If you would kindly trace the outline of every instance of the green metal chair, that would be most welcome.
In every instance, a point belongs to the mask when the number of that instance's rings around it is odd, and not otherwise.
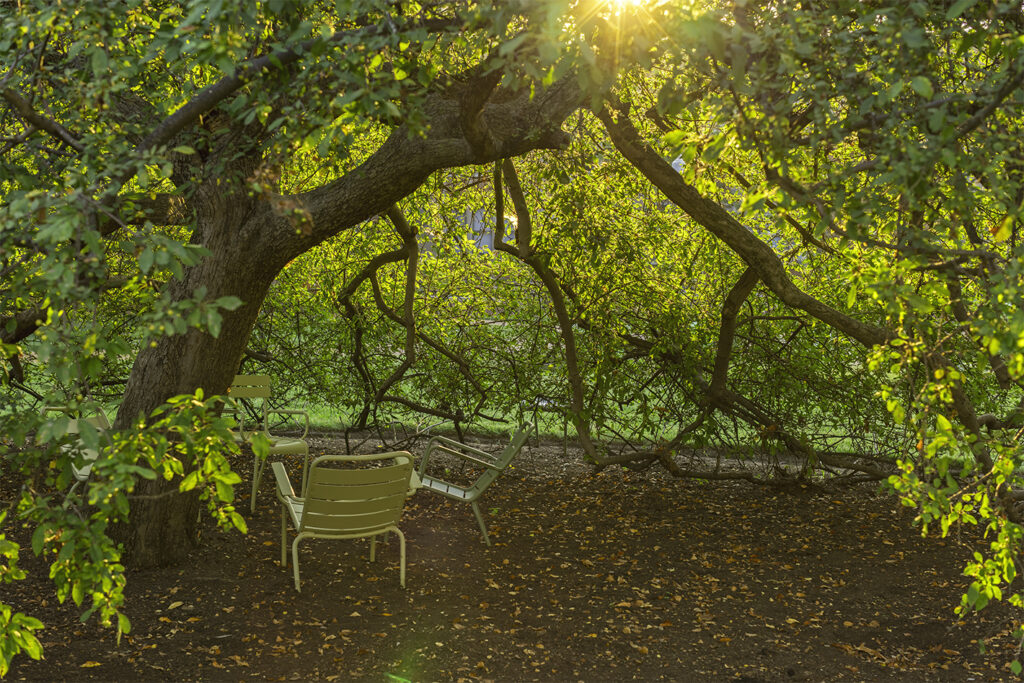
[[[309,427],[309,417],[307,412],[302,410],[273,409],[268,405],[271,394],[271,378],[266,375],[236,375],[227,395],[235,399],[259,400],[259,424],[251,431],[246,430],[244,410],[240,408],[235,414],[240,425],[235,439],[240,443],[249,443],[256,431],[261,431],[270,443],[268,458],[254,457],[250,511],[255,512],[257,491],[270,456],[300,455],[304,457],[303,476],[302,485],[304,489],[310,461],[309,444],[305,441]],[[304,418],[304,428],[300,437],[275,436],[270,433],[269,420],[270,415],[293,416],[300,416]]]
[[[533,423],[527,422],[514,434],[508,447],[498,454],[492,454],[441,436],[432,437],[418,468],[421,489],[437,493],[450,499],[469,503],[478,523],[485,544],[491,546],[486,525],[477,501],[493,481],[498,478],[518,454],[528,438],[533,427]],[[458,485],[445,480],[436,475],[426,474],[431,458],[438,454],[448,454],[482,468],[482,472],[469,484],[465,486]]]
[[[328,455],[315,458],[309,470],[305,496],[296,496],[282,462],[272,462],[272,468],[277,484],[277,497],[281,504],[281,566],[287,567],[287,525],[289,517],[297,533],[292,548],[295,589],[300,592],[299,542],[306,538],[348,539],[371,537],[370,561],[375,561],[376,537],[393,531],[400,539],[400,584],[405,588],[406,552],[405,536],[398,527],[413,476],[412,457],[408,452],[391,452],[380,454],[353,456]],[[380,466],[384,460],[392,463]]]
[[[71,466],[72,474],[76,481],[69,489],[65,495],[65,500],[73,493],[78,486],[88,480],[94,463],[100,454],[97,450],[85,447],[79,440],[77,443],[62,446],[62,452],[72,452],[79,457],[73,460]],[[70,418],[67,429],[67,434],[80,434],[80,422],[88,423],[102,433],[107,431],[112,427],[105,414],[101,410],[96,415],[80,419]],[[71,410],[65,406],[48,406],[43,408],[42,412],[60,412],[71,416]]]

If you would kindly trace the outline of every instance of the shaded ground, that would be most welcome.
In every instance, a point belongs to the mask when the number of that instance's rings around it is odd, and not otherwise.
[[[22,561],[34,578],[5,588],[4,600],[44,621],[45,661],[16,659],[9,680],[405,680],[711,680],[732,681],[919,680],[957,681],[1011,678],[1004,665],[1014,657],[1008,613],[1000,604],[961,624],[952,615],[965,585],[960,573],[966,550],[952,541],[922,540],[910,525],[908,516],[872,486],[836,491],[677,482],[658,473],[588,472],[559,445],[530,448],[485,496],[494,547],[483,546],[469,507],[421,492],[410,501],[402,525],[408,541],[408,589],[398,587],[398,543],[387,545],[374,565],[366,562],[368,541],[312,541],[302,545],[302,593],[294,592],[290,570],[279,568],[279,513],[268,476],[248,536],[208,531],[186,567],[130,574],[127,610],[134,629],[118,646],[111,631],[80,622],[74,609],[57,604],[40,562],[26,549]],[[336,450],[327,442],[315,442],[315,451]]]

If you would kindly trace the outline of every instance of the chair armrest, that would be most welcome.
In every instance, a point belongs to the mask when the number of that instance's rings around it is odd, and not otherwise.
[[[295,409],[267,409],[266,413],[267,417],[271,414],[286,415],[300,415],[304,417],[304,429],[300,439],[305,439],[308,434],[310,419],[307,411]],[[266,422],[264,424],[264,431],[269,433],[269,428]]]
[[[418,471],[421,476],[425,473],[429,459],[434,450],[451,454],[457,457],[490,469],[500,469],[495,466],[495,456],[485,451],[472,447],[442,436],[435,436],[430,441],[419,466]]]
[[[422,481],[420,479],[415,470],[410,472],[410,478],[409,487],[406,496],[410,497],[416,493],[419,489],[423,487]]]
[[[279,496],[295,498],[295,493],[288,476],[283,463],[276,461],[271,463],[277,486]]]
[[[246,416],[244,409],[239,406],[226,408],[222,411],[222,415],[233,417],[236,423],[235,427],[229,430],[237,443],[242,444],[246,443],[249,439],[251,433],[245,429]]]
[[[489,458],[493,458],[493,455],[485,451],[464,444],[449,438],[441,436],[434,436],[428,445],[429,451],[431,444],[437,443],[447,447],[448,450],[456,451],[456,454],[471,454],[481,457],[485,459]]]

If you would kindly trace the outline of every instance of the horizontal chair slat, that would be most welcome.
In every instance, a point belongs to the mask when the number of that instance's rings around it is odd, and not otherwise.
[[[352,515],[322,514],[313,512],[307,505],[302,518],[302,531],[317,531],[315,530],[350,532],[372,528],[382,525],[387,526],[395,523],[395,510],[384,510],[372,513]]]
[[[305,511],[311,514],[340,515],[354,515],[371,513],[386,510],[393,511],[405,504],[406,490],[384,497],[359,500],[324,500],[307,497],[305,503]]]
[[[269,375],[235,375],[233,382],[233,385],[249,385],[254,386],[261,385],[270,386],[270,379]]]
[[[351,486],[326,484],[316,480],[310,482],[307,494],[307,499],[330,499],[343,500],[355,498],[369,499],[407,492],[409,485],[409,480],[407,476],[401,479],[373,484],[364,484]]]
[[[349,485],[375,484],[404,479],[408,483],[408,469],[401,466],[388,466],[374,469],[348,469],[320,467],[316,468],[316,480],[328,484]]]
[[[423,487],[437,492],[454,499],[468,499],[470,493],[467,489],[425,476],[422,480]]]
[[[234,398],[244,399],[259,398],[269,398],[271,394],[270,387],[263,387],[233,386],[229,388],[229,395]]]
[[[315,529],[304,529],[305,533],[317,538],[332,539],[351,539],[364,538],[369,536],[381,534],[390,530],[398,530],[394,524],[388,524],[386,525],[381,525],[366,529],[351,530]]]

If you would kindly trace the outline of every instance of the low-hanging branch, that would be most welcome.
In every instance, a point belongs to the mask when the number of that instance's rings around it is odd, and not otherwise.
[[[706,198],[695,188],[687,183],[658,153],[642,142],[636,130],[625,114],[614,115],[606,108],[597,113],[615,146],[624,157],[670,200],[699,224],[732,249],[749,266],[755,269],[763,283],[788,306],[802,310],[868,347],[884,343],[895,336],[891,331],[855,319],[825,304],[801,290],[790,278],[783,263],[773,249],[740,223],[719,204]]]
[[[714,410],[720,410],[756,427],[785,444],[792,452],[804,455],[809,462],[815,458],[826,464],[860,472],[874,479],[885,478],[889,473],[870,465],[824,453],[811,453],[803,442],[780,427],[781,420],[772,417],[764,407],[726,388],[729,365],[739,312],[743,303],[761,279],[759,269],[749,265],[730,291],[723,304],[715,363],[710,382],[694,381],[703,393],[706,406],[697,420],[678,432],[673,440],[659,449],[610,456],[592,439],[589,421],[585,418],[583,380],[580,370],[573,321],[569,315],[562,286],[545,261],[533,254],[523,257],[520,250],[500,240],[501,231],[496,230],[495,248],[529,264],[547,290],[555,312],[563,342],[566,366],[570,387],[570,415],[585,453],[599,469],[613,465],[630,466],[646,466],[657,460],[674,476],[708,478],[699,476],[708,473],[685,470],[672,461],[671,453],[681,445],[686,436],[696,430]],[[500,168],[495,164],[494,175],[497,210],[503,210],[502,186],[510,192],[517,214],[517,225],[530,225],[529,212],[512,161],[505,161]],[[752,473],[721,473],[709,478],[756,480]],[[643,340],[636,340],[643,342],[644,350],[649,352],[650,344]]]

